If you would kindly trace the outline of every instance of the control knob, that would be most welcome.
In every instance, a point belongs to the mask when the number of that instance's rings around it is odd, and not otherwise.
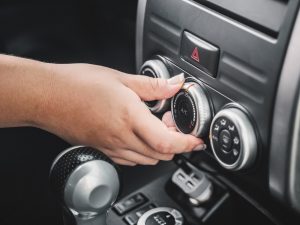
[[[210,129],[210,141],[213,153],[218,162],[225,168],[231,170],[238,170],[248,168],[254,163],[257,153],[257,141],[255,133],[254,128],[249,118],[246,113],[242,110],[236,107],[230,107],[221,110],[217,113],[212,122]]]
[[[203,137],[208,133],[212,116],[212,112],[211,107],[210,100],[202,83],[191,78],[187,78],[186,82],[178,93],[172,98],[171,105],[171,109],[173,118],[177,129],[183,133],[191,134],[197,137]]]
[[[148,76],[154,78],[161,78],[168,79],[170,78],[170,74],[166,66],[161,60],[157,59],[154,59],[146,61],[142,66],[139,72],[142,75]],[[154,113],[160,113],[165,111],[169,108],[170,104],[170,103],[169,99],[165,99],[161,100],[147,101],[146,103],[150,110]]]

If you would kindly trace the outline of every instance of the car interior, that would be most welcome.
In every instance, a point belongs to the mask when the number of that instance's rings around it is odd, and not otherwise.
[[[292,225],[300,224],[300,17],[300,0],[112,0],[108,1],[94,0],[1,0],[0,5],[0,53],[56,63],[90,63],[109,67],[132,74],[139,74],[156,78],[169,78],[181,73],[185,75],[185,83],[179,92],[170,99],[145,102],[153,114],[159,118],[167,111],[171,111],[178,132],[194,135],[203,138],[207,146],[206,150],[176,155],[172,161],[162,161],[154,166],[139,165],[134,167],[113,165],[100,151],[87,146],[73,146],[55,135],[40,129],[28,127],[0,129],[1,151],[0,163],[1,195],[0,225],[28,224],[59,225],[218,225]]]

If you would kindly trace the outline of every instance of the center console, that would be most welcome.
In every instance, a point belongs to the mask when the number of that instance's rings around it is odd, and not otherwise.
[[[178,131],[203,138],[208,145],[208,149],[203,152],[193,153],[185,158],[188,165],[192,165],[194,170],[204,172],[216,189],[221,191],[218,200],[230,193],[228,198],[240,199],[231,206],[231,210],[241,207],[254,207],[258,214],[262,213],[272,224],[287,223],[286,218],[300,215],[300,196],[297,190],[299,183],[299,160],[294,159],[299,155],[299,131],[296,125],[299,102],[299,63],[292,65],[295,58],[299,57],[295,50],[299,44],[300,37],[299,0],[257,0],[253,1],[223,0],[140,0],[138,5],[136,43],[136,68],[138,73],[148,76],[168,78],[183,72],[186,80],[180,91],[171,99],[147,103],[151,111],[159,117],[166,111],[171,111]],[[171,198],[168,202],[179,202],[179,206],[190,207],[190,198],[182,198],[178,201],[178,196],[188,194],[183,187],[178,186],[170,174],[163,185],[164,189]],[[194,224],[202,220],[195,215],[195,208],[191,208],[185,217],[195,218]],[[178,188],[168,188],[169,181]],[[213,191],[210,200],[218,195]],[[193,172],[186,173],[189,178]],[[290,71],[290,78],[285,72]],[[294,149],[290,143],[295,143]]]
[[[167,162],[162,166],[168,170],[155,171],[150,169],[151,173],[157,173],[157,179],[151,180],[145,185],[138,186],[118,200],[109,212],[105,223],[123,225],[171,225],[262,224],[266,225],[285,224],[291,225],[299,224],[300,216],[300,158],[299,119],[300,99],[299,95],[300,79],[300,21],[299,0],[254,0],[250,1],[230,0],[139,0],[137,16],[136,51],[136,73],[155,78],[169,78],[183,73],[186,81],[176,95],[171,98],[157,101],[145,102],[154,115],[161,117],[167,111],[171,111],[177,130],[203,139],[208,147],[205,151],[199,151],[176,156],[172,162]],[[59,188],[57,192],[64,193],[64,207],[68,209],[79,224],[89,225],[103,222],[106,215],[103,211],[104,206],[94,207],[93,199],[77,191],[83,200],[72,202],[69,196],[75,185],[66,185],[65,189]],[[109,178],[100,181],[98,175],[92,186],[86,190],[92,193],[97,189],[99,203],[106,192],[105,209],[110,207],[115,198],[117,189],[102,190],[102,186],[112,185]],[[99,164],[113,168],[100,160],[96,150],[96,157],[87,160],[97,161],[88,163],[99,170],[89,169],[100,174],[106,173]],[[79,169],[70,170],[75,178],[87,177],[87,173],[79,172],[83,168],[81,163]],[[142,179],[148,179],[144,173],[124,181],[124,184]],[[53,182],[60,179],[58,171]],[[75,179],[74,183],[81,183],[80,179]]]

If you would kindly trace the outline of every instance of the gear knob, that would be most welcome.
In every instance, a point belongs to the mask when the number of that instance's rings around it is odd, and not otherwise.
[[[117,198],[119,192],[120,182],[119,175],[113,162],[105,155],[98,150],[90,147],[78,146],[67,149],[59,154],[53,162],[50,172],[50,184],[54,192],[62,202],[64,208],[67,208],[72,215],[74,223],[77,225],[106,225],[106,215],[111,206]]]

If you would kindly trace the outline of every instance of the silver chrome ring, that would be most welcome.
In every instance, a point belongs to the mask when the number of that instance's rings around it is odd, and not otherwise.
[[[254,162],[257,154],[257,144],[256,137],[253,126],[248,118],[245,113],[240,110],[236,108],[227,108],[218,112],[214,118],[211,124],[210,131],[210,142],[214,156],[221,166],[229,170],[234,170],[234,171],[247,168],[251,166]],[[214,122],[221,117],[225,117],[232,121],[235,125],[237,129],[240,136],[240,154],[238,158],[235,163],[231,164],[224,163],[217,155],[214,146],[212,139],[212,130]]]
[[[148,71],[152,72],[155,77],[153,78],[159,78],[168,79],[170,78],[170,74],[164,63],[160,60],[156,59],[152,59],[154,60],[149,60],[147,61],[142,65],[140,70],[139,72],[141,75],[143,71]],[[148,106],[150,110],[154,113],[157,113],[162,112],[168,108],[170,104],[170,101],[167,99],[162,99],[164,100],[159,100],[158,99],[157,104],[152,107],[150,107]]]
[[[206,135],[209,129],[211,120],[212,118],[212,114],[208,97],[204,90],[202,86],[196,82],[192,81],[193,82],[188,82],[183,85],[182,90],[184,90],[189,93],[193,100],[195,104],[196,108],[196,124],[194,128],[190,134],[191,134],[197,137],[202,137]],[[173,120],[175,121],[174,114],[174,108],[173,110],[175,96],[174,98],[173,96],[171,103],[171,108]],[[175,122],[176,127],[180,132],[180,130]]]

